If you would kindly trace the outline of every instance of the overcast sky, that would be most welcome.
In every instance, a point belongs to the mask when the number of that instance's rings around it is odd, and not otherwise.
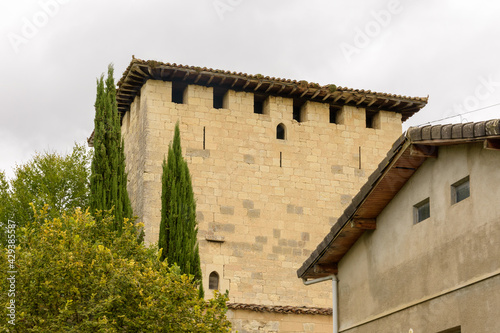
[[[134,54],[138,58],[294,79],[417,97],[429,96],[429,104],[404,124],[404,128],[430,122],[443,123],[486,120],[500,116],[500,84],[500,2],[492,0],[405,1],[383,0],[360,1],[280,0],[105,0],[19,0],[0,2],[0,74],[2,105],[0,113],[0,169],[12,177],[14,165],[26,162],[36,151],[54,150],[64,153],[70,151],[75,142],[83,143],[92,131],[93,125],[96,78],[105,71],[109,63],[114,63],[117,82]]]

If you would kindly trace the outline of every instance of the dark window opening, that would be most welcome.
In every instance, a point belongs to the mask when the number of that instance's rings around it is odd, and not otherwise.
[[[366,128],[374,128],[374,119],[375,113],[366,111]]]
[[[222,109],[223,107],[223,102],[225,94],[227,93],[227,89],[219,89],[221,88],[214,87],[213,90],[213,108],[218,109]]]
[[[254,113],[259,114],[263,114],[264,112],[264,102],[266,98],[266,95],[254,94]]]
[[[294,99],[293,102],[293,119],[299,122],[303,121],[301,114],[303,103],[304,105],[304,101],[298,100],[299,99]]]
[[[282,167],[282,152],[280,152],[280,167]]]
[[[470,187],[469,176],[467,176],[459,181],[452,185],[452,204],[457,203],[469,197],[470,195]]]
[[[279,124],[277,127],[276,132],[276,138],[281,140],[285,140],[285,126],[283,124]]]
[[[414,223],[418,223],[430,217],[430,202],[429,197],[421,202],[414,206]]]
[[[173,81],[172,84],[172,101],[173,103],[182,104],[184,103],[184,93],[187,87],[187,84],[180,82]]]
[[[338,111],[339,111],[337,107],[331,106],[330,105],[329,112],[329,123],[337,124],[337,115]]]
[[[215,271],[213,271],[209,276],[209,289],[212,290],[218,290],[219,288],[219,274]]]

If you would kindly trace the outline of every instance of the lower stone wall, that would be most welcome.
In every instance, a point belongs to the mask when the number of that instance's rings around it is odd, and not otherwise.
[[[232,332],[245,333],[252,333],[256,332],[263,333],[292,332],[316,332],[314,333],[332,332],[332,315],[316,314],[277,313],[275,312],[260,312],[249,310],[240,310],[230,309],[227,314],[228,319],[232,322]]]

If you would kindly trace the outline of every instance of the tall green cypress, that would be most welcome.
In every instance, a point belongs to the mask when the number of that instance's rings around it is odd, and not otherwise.
[[[179,124],[176,123],[173,143],[169,145],[167,161],[163,160],[162,189],[162,194],[161,198],[162,204],[161,219],[159,241],[159,247],[162,251],[161,260],[166,259],[169,265],[177,264],[180,268],[182,273],[194,276],[196,283],[199,284],[200,298],[204,294],[201,282],[202,277],[201,272],[199,249],[197,239],[196,205],[193,192],[190,174],[187,162],[183,159],[182,154]]]
[[[90,201],[90,206],[93,216],[96,212],[113,209],[115,220],[114,226],[116,230],[121,231],[123,224],[123,218],[132,218],[132,210],[127,190],[127,175],[125,171],[125,162],[124,145],[121,135],[121,128],[116,99],[116,89],[113,76],[114,70],[112,65],[108,65],[108,77],[105,82],[103,74],[97,82],[97,93],[95,105],[94,136],[94,153],[91,167],[90,188],[91,192]]]

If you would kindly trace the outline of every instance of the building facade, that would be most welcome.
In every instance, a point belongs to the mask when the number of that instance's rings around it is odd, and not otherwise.
[[[413,128],[394,145],[386,158],[364,186],[324,240],[298,271],[299,277],[309,279],[321,277],[314,272],[314,265],[328,265],[337,267],[339,332],[437,332],[457,333],[496,332],[500,330],[499,310],[500,306],[500,188],[500,120],[484,122]]]
[[[128,189],[134,212],[145,225],[146,242],[158,242],[161,207],[160,203],[162,163],[172,139],[175,123],[179,122],[183,152],[190,169],[197,206],[198,234],[204,287],[208,296],[210,289],[229,290],[230,315],[234,328],[242,332],[276,332],[331,331],[331,292],[319,286],[307,287],[294,277],[297,269],[340,215],[396,138],[400,136],[402,122],[427,104],[427,98],[413,98],[316,84],[201,68],[133,59],[120,81],[117,96],[119,110],[122,114],[122,136],[125,143],[126,165],[129,180]]]

